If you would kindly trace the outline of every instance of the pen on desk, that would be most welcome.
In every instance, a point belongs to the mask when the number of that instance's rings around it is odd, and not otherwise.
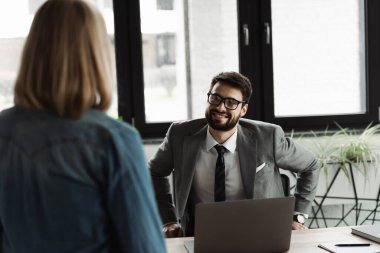
[[[331,250],[324,246],[320,244],[319,243],[318,247],[323,249],[329,252],[330,252],[334,253],[335,252]]]
[[[335,244],[335,246],[340,247],[359,247],[370,246],[370,243],[353,243],[351,244]]]

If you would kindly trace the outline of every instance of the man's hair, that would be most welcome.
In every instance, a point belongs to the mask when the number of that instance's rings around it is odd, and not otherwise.
[[[47,0],[39,9],[36,14],[23,50],[19,72],[15,84],[15,103],[21,106],[54,112],[60,116],[65,117],[78,118],[91,108],[96,108],[104,111],[108,109],[111,103],[112,94],[111,87],[114,67],[111,58],[111,45],[106,30],[105,22],[98,9],[90,3],[83,0]]]
[[[248,78],[241,74],[236,72],[221,72],[213,78],[211,82],[210,91],[211,91],[214,85],[218,82],[225,84],[238,89],[241,91],[243,96],[243,100],[247,103],[249,102],[252,92],[252,86],[250,81]]]

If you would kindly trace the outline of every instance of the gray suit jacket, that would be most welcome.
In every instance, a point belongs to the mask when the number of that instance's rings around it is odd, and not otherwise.
[[[313,154],[284,136],[284,132],[279,126],[263,122],[244,119],[240,119],[238,127],[237,146],[239,157],[242,180],[245,193],[247,199],[270,198],[284,196],[279,170],[280,168],[298,173],[298,177],[295,194],[296,200],[295,211],[309,213],[315,194],[319,176],[319,170],[320,166]],[[207,132],[207,123],[205,119],[197,119],[184,122],[173,123],[170,127],[163,142],[156,153],[149,162],[152,177],[158,205],[163,223],[174,222],[184,219],[188,200],[191,189],[197,155],[201,145],[205,141]],[[172,196],[168,177],[173,173],[173,189],[174,199]],[[265,162],[266,166],[256,174],[256,168]]]

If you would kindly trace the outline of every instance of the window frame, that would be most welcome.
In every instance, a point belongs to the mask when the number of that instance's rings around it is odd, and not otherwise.
[[[145,117],[144,86],[142,44],[139,1],[127,0],[113,0],[114,9],[115,31],[116,68],[117,69],[118,105],[119,116],[125,121],[130,123],[136,127],[144,138],[150,138],[163,137],[171,122],[159,123],[146,123]]]
[[[376,71],[380,66],[380,39],[380,12],[380,1],[372,0],[364,0],[365,12],[366,87],[366,113],[362,114],[290,117],[274,117],[274,109],[272,43],[266,45],[264,34],[264,23],[269,23],[271,29],[271,0],[237,0],[238,16],[238,24],[239,66],[240,72],[250,78],[253,84],[253,95],[249,104],[249,109],[245,117],[277,124],[283,127],[285,131],[324,130],[328,126],[332,128],[336,127],[335,121],[345,127],[363,128],[372,122],[379,123],[380,91],[380,75],[380,71]],[[114,0],[115,40],[118,92],[118,105],[119,115],[126,121],[134,125],[139,131],[143,138],[162,138],[172,122],[156,123],[147,123],[145,119],[144,84],[139,1],[125,0]],[[249,45],[243,44],[243,25],[248,25],[250,32]],[[186,4],[188,0],[184,0]]]
[[[375,84],[379,82],[380,75],[376,70],[380,63],[380,50],[376,47],[380,41],[380,19],[377,17],[380,10],[380,3],[375,0],[364,0],[365,17],[365,42],[366,60],[365,64],[366,68],[366,113],[360,114],[334,115],[310,116],[288,117],[275,117],[274,112],[273,63],[272,44],[272,40],[268,46],[264,40],[264,24],[269,23],[271,29],[271,1],[256,1],[254,8],[260,9],[260,21],[251,23],[252,27],[261,27],[253,32],[253,37],[258,37],[260,41],[253,42],[254,47],[262,53],[261,55],[251,54],[251,59],[261,62],[261,80],[254,82],[254,87],[259,88],[259,93],[254,94],[253,99],[258,99],[258,95],[263,98],[259,103],[258,109],[260,110],[259,114],[261,115],[260,120],[277,124],[281,126],[286,130],[298,130],[302,131],[307,130],[323,130],[328,126],[332,128],[337,128],[335,122],[345,127],[364,128],[371,122],[378,123],[378,117],[380,102],[380,87]],[[246,4],[244,8],[250,8]]]

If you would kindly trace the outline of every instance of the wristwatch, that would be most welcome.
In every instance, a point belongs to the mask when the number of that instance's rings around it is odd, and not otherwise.
[[[293,216],[293,221],[295,221],[299,223],[304,224],[306,220],[305,216],[302,214],[296,214],[294,215]]]

